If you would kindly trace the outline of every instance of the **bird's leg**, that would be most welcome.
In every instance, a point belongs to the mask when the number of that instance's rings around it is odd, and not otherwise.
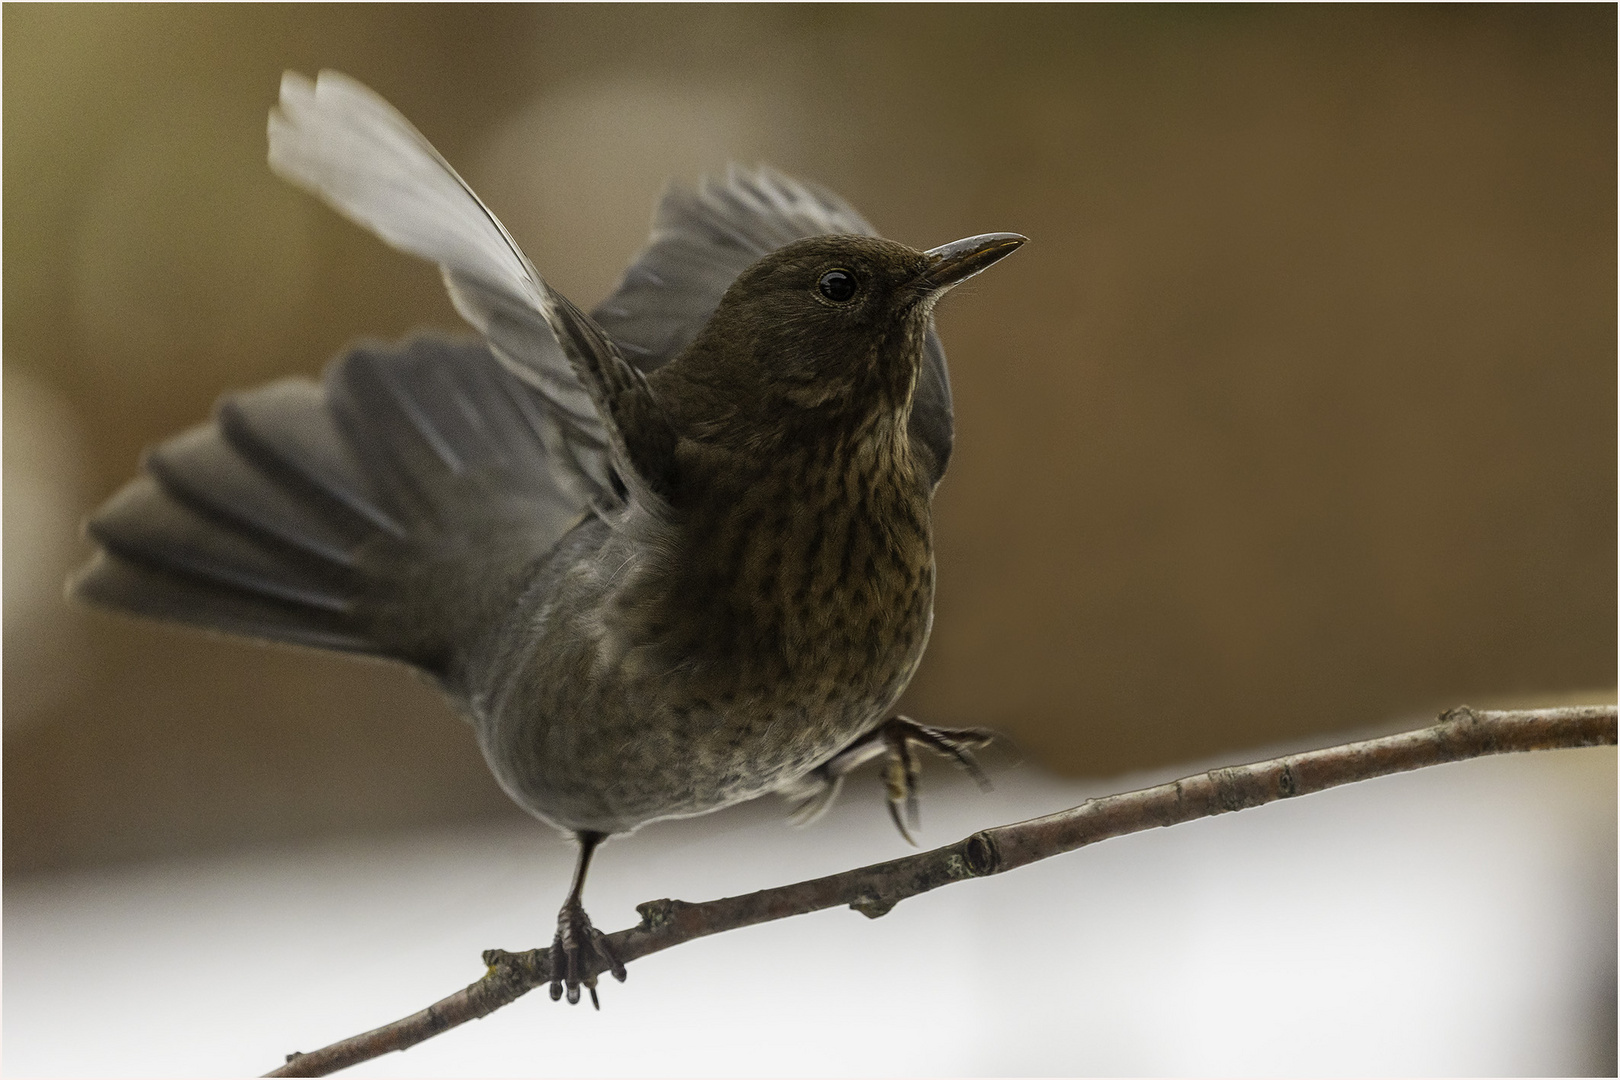
[[[918,793],[920,768],[914,747],[923,746],[951,759],[987,791],[991,784],[971,752],[985,746],[993,739],[993,732],[980,728],[948,729],[931,727],[897,715],[856,740],[802,779],[791,794],[806,796],[793,815],[800,823],[815,819],[832,803],[844,776],[866,762],[886,755],[884,774],[890,816],[906,841],[915,844],[911,831],[919,827]]]
[[[582,893],[590,861],[596,847],[606,838],[606,834],[582,830],[575,834],[580,846],[571,889],[559,913],[558,926],[549,957],[551,979],[550,993],[553,1000],[558,1000],[566,987],[569,1004],[578,1004],[581,984],[587,988],[594,1008],[599,1009],[595,973],[581,979],[579,975],[587,950],[601,957],[617,981],[626,980],[626,969],[609,948],[603,934],[592,925],[582,905]]]

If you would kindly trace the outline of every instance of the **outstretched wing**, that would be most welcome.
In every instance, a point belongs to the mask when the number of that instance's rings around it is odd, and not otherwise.
[[[672,442],[667,422],[640,370],[626,362],[613,340],[546,284],[498,220],[430,144],[403,116],[367,87],[334,71],[323,71],[314,82],[291,71],[283,75],[279,105],[269,116],[269,163],[276,173],[319,197],[396,248],[439,264],[456,310],[484,335],[496,356],[542,396],[558,427],[548,448],[585,499],[617,501],[625,489],[653,502],[661,496],[662,448]]]
[[[815,235],[877,235],[876,230],[840,196],[763,166],[749,172],[732,166],[723,180],[704,179],[695,190],[668,188],[657,210],[649,243],[630,266],[616,290],[593,311],[593,316],[637,367],[649,372],[674,358],[695,338],[737,276],[760,258],[796,240]],[[946,357],[937,335],[930,327],[909,428],[912,439],[933,454],[932,482],[939,482],[951,453],[954,427]]]

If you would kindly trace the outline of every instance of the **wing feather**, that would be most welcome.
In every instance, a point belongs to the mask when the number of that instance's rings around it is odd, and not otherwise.
[[[269,119],[270,165],[279,175],[313,193],[396,248],[440,264],[451,299],[460,314],[485,336],[496,356],[541,394],[557,417],[567,453],[557,453],[556,460],[575,469],[582,486],[597,498],[613,499],[615,470],[633,489],[649,495],[653,489],[634,474],[624,435],[614,430],[615,416],[609,398],[629,393],[645,395],[635,413],[657,415],[660,411],[644,381],[638,386],[618,369],[634,371],[611,340],[547,285],[501,223],[428,141],[387,102],[357,81],[326,70],[313,81],[290,71],[283,76],[280,103]],[[613,380],[613,390],[599,383],[604,376]]]

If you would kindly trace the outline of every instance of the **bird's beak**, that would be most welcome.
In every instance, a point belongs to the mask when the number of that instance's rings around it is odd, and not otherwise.
[[[918,284],[940,293],[981,272],[1025,243],[1027,238],[1016,233],[993,233],[966,238],[925,252],[932,262],[918,279]]]

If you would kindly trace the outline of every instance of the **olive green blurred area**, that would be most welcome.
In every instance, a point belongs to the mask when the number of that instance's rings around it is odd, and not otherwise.
[[[890,236],[924,248],[989,230],[1026,233],[1027,248],[950,297],[939,313],[957,398],[957,454],[935,505],[939,590],[932,646],[903,707],[928,723],[999,727],[1031,762],[1068,774],[1107,775],[1414,719],[1452,704],[1613,699],[1616,655],[1616,9],[1552,7],[183,6],[4,7],[4,856],[8,873],[303,836],[515,814],[484,769],[467,727],[404,669],[208,636],[67,606],[60,586],[87,553],[77,522],[133,474],[141,449],[205,418],[216,396],[289,374],[313,375],[349,341],[459,325],[432,268],[398,254],[272,176],[265,165],[264,120],[283,70],[340,69],[371,85],[407,114],[499,213],[548,279],[582,306],[600,300],[640,243],[663,182],[761,160],[839,190]]]

